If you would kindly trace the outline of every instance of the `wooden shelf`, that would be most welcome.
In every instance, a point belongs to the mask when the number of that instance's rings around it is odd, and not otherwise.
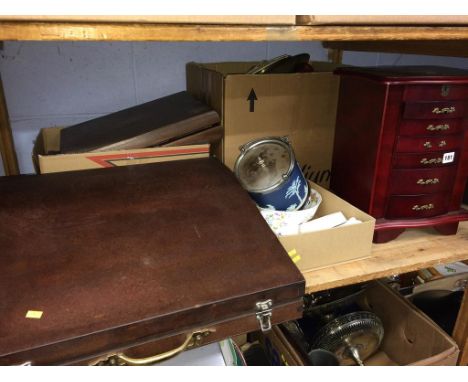
[[[170,24],[115,22],[72,22],[0,21],[0,41],[163,41],[167,42],[250,41],[324,41],[325,47],[330,48],[330,55],[335,61],[339,61],[343,50],[396,52],[403,53],[430,54],[467,57],[468,26],[284,26],[262,25],[224,25]],[[389,243],[373,245],[372,255],[368,258],[315,270],[304,273],[307,293],[361,282],[416,270],[433,265],[453,262],[468,259],[468,222],[462,222],[457,235],[443,236],[436,234],[431,230],[408,230],[397,239]],[[464,364],[468,362],[468,328],[466,310],[468,296],[465,294],[464,304],[461,310],[454,336],[461,349],[460,363]],[[9,124],[0,122],[0,150],[3,154],[14,153]],[[11,174],[17,173],[16,157],[6,157],[11,168]],[[0,109],[0,120],[8,121],[6,108]],[[0,103],[3,103],[3,94],[0,94]]]
[[[387,44],[387,51],[411,51],[415,49],[430,50],[433,44],[448,50],[437,49],[442,53],[461,51],[465,55],[465,43],[468,38],[468,26],[305,26],[182,24],[112,22],[0,21],[0,41],[9,40],[34,41],[238,41],[326,41],[325,46],[334,49],[377,50]],[[418,269],[435,264],[468,259],[468,223],[461,223],[458,236],[440,236],[428,233],[421,235],[420,230],[405,232],[399,239],[386,244],[374,245],[371,258],[304,273],[308,292],[340,286]]]
[[[42,41],[46,40],[63,41],[314,41],[382,41],[405,40],[468,40],[468,26],[282,26],[250,25],[174,24],[99,22],[42,22],[20,21],[1,21],[0,26],[0,40],[29,40]]]
[[[444,236],[437,234],[431,229],[424,230],[420,229],[407,230],[397,239],[384,244],[374,244],[371,257],[351,262],[304,272],[304,277],[306,281],[306,292],[310,293],[316,291],[362,282],[397,274],[413,271],[437,264],[443,264],[468,259],[468,221],[460,223],[457,235]]]

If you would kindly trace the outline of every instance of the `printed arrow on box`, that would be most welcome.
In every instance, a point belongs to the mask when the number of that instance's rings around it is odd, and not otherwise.
[[[247,99],[249,102],[249,110],[250,112],[254,112],[255,106],[255,101],[258,100],[258,99],[255,92],[253,88],[252,88],[247,98]]]

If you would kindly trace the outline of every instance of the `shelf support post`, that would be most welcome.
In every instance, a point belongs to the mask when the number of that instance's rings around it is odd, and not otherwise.
[[[6,102],[4,94],[3,85],[2,81],[0,76],[0,153],[2,158],[5,175],[19,175],[19,170],[17,158],[11,129]]]
[[[341,64],[342,62],[343,54],[343,50],[340,49],[330,48],[328,50],[328,60],[333,63],[337,64]]]

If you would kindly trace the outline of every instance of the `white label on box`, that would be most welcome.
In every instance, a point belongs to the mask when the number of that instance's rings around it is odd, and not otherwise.
[[[453,274],[468,273],[468,265],[467,265],[462,262],[454,262],[456,263],[452,263],[443,265],[435,265],[434,268],[440,273],[444,276],[452,275]]]
[[[443,159],[442,163],[450,163],[454,161],[455,156],[455,152],[448,152],[450,153],[446,153],[443,155]]]

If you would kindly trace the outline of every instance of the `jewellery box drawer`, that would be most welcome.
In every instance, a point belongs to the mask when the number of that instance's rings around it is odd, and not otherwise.
[[[387,210],[385,217],[390,219],[405,218],[420,218],[436,216],[446,213],[448,211],[449,197],[449,193],[438,193],[440,194],[408,196],[407,195],[395,196],[391,196],[388,201]]]
[[[466,101],[450,101],[448,102],[419,102],[405,103],[403,116],[404,118],[421,119],[434,119],[457,118],[464,116],[465,113]]]
[[[399,130],[400,135],[420,135],[429,136],[434,135],[459,133],[463,130],[465,119],[448,119],[446,120],[403,120],[400,125]]]
[[[468,99],[468,87],[465,85],[454,85],[441,84],[437,85],[410,85],[405,87],[403,98],[406,101],[428,101]]]
[[[407,168],[424,168],[445,167],[454,165],[458,163],[459,151],[455,150],[456,151],[446,151],[434,152],[418,154],[395,154],[394,159],[393,167],[396,168],[406,169]]]
[[[452,151],[458,148],[462,145],[463,141],[461,136],[455,135],[450,136],[430,137],[411,138],[407,137],[399,137],[398,140],[396,150],[398,152],[411,152],[415,153],[428,152],[440,151],[441,150],[448,151]]]
[[[450,190],[453,188],[453,184],[456,168],[456,166],[452,166],[448,168],[425,169],[417,170],[392,170],[389,190],[389,194],[422,194],[433,193]]]

